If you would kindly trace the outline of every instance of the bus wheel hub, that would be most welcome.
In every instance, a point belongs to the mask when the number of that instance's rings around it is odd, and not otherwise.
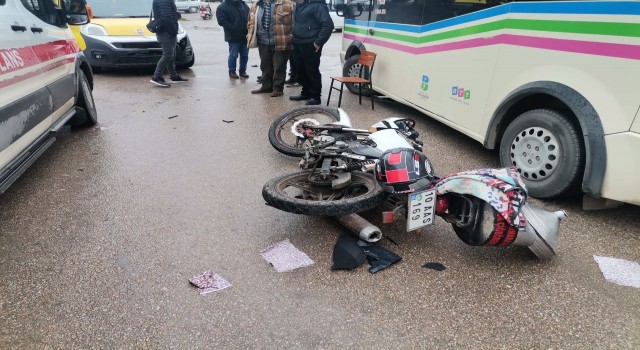
[[[516,136],[512,143],[510,155],[512,164],[527,180],[536,181],[541,181],[551,176],[557,168],[560,162],[560,149],[558,141],[554,134],[546,129],[538,127],[532,127],[524,130]]]

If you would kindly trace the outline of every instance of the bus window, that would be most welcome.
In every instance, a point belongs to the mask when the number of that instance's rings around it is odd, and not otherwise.
[[[504,3],[504,0],[377,0],[375,10],[371,20],[379,22],[414,25],[424,25],[492,7]]]
[[[482,10],[503,4],[511,1],[497,0],[450,0],[453,13],[454,16],[459,16],[470,13]]]
[[[344,16],[346,19],[350,19],[362,21],[369,21],[372,7],[372,0],[347,0],[343,10]]]
[[[395,23],[400,24],[420,25],[423,8],[423,0],[378,0],[376,4],[375,15],[375,22]]]

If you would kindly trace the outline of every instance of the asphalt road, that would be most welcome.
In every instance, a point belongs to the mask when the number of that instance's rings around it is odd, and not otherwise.
[[[640,349],[640,290],[606,282],[592,256],[597,255],[640,261],[640,207],[629,206],[598,212],[582,212],[578,199],[533,202],[549,210],[565,209],[570,217],[562,226],[557,258],[541,263],[525,247],[479,248],[464,245],[443,220],[421,233],[405,233],[402,223],[383,227],[383,232],[399,244],[382,244],[403,257],[402,262],[374,275],[363,266],[351,272],[330,270],[333,244],[344,230],[327,219],[293,215],[265,206],[260,189],[268,179],[297,169],[297,160],[277,153],[268,143],[267,130],[273,118],[299,104],[286,99],[299,91],[286,88],[284,98],[250,95],[259,72],[257,51],[250,51],[249,80],[229,80],[226,70],[227,48],[217,24],[189,14],[185,24],[196,50],[196,66],[182,73],[191,83],[166,89],[149,85],[150,72],[108,71],[96,76],[95,95],[101,124],[93,128],[64,134],[0,199],[0,349],[148,348],[284,348],[625,349]],[[497,165],[497,155],[472,140],[397,103],[379,102],[374,112],[347,93],[343,105],[358,127],[367,127],[384,117],[396,115],[415,117],[429,156],[439,174]],[[315,261],[314,266],[279,274],[259,256],[259,250],[286,238]],[[211,269],[233,284],[231,288],[201,297],[188,283],[189,277]],[[334,33],[321,58],[325,92],[328,88],[328,76],[342,73],[339,59],[340,33]],[[440,262],[447,267],[442,273],[420,267],[427,262]],[[378,217],[367,215],[376,225]]]

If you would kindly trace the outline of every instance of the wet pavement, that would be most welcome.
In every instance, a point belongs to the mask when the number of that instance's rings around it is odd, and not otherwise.
[[[640,207],[630,206],[599,212],[581,211],[578,199],[533,202],[550,210],[565,209],[570,217],[562,226],[557,258],[541,263],[524,247],[487,249],[465,246],[443,220],[421,233],[405,233],[403,223],[383,227],[376,216],[365,214],[399,245],[385,241],[383,245],[403,257],[402,262],[372,276],[364,266],[352,271],[330,271],[332,247],[343,229],[328,219],[293,215],[265,206],[260,191],[268,179],[297,169],[297,159],[278,154],[268,143],[267,130],[273,118],[299,104],[286,99],[299,91],[285,88],[285,97],[255,96],[258,54],[251,49],[247,80],[229,80],[226,70],[227,47],[218,26],[193,14],[184,22],[196,51],[196,65],[182,73],[191,83],[162,90],[147,83],[151,72],[109,71],[97,75],[94,93],[101,123],[96,127],[64,134],[0,199],[0,348],[177,348],[421,348],[494,349],[498,348],[633,349],[640,348],[640,290],[606,282],[592,256],[597,255],[640,261]],[[417,119],[426,151],[439,174],[498,165],[496,153],[482,148],[480,144],[399,104],[381,100],[373,113],[366,103],[359,107],[355,96],[346,93],[343,104],[357,127],[366,127],[386,116],[401,115]],[[316,262],[311,267],[279,274],[259,255],[260,249],[287,238]],[[233,287],[203,296],[188,284],[188,278],[211,269],[231,283]],[[340,75],[340,33],[334,33],[322,56],[324,91],[328,90],[329,75]],[[441,272],[420,267],[427,262],[440,262],[447,268]]]

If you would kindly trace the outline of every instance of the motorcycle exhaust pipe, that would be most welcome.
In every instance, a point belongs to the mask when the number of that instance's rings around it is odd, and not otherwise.
[[[526,221],[526,230],[520,232],[513,243],[515,245],[526,246],[540,259],[549,259],[556,255],[558,236],[561,221],[568,217],[564,210],[553,212],[547,211],[541,208],[526,203],[521,209]]]
[[[360,216],[356,214],[349,214],[335,217],[336,221],[348,229],[362,240],[371,243],[379,241],[382,237],[381,230],[376,226],[372,224]]]
[[[521,231],[510,225],[487,203],[475,198],[471,199],[462,196],[452,197],[453,201],[449,200],[448,211],[455,213],[452,224],[459,238],[467,244],[474,246],[507,246],[512,245],[528,247],[539,259],[549,259],[556,255],[558,237],[561,221],[567,218],[567,214],[563,211],[550,212],[527,203],[521,207],[521,211],[525,219],[526,225],[525,229]]]

